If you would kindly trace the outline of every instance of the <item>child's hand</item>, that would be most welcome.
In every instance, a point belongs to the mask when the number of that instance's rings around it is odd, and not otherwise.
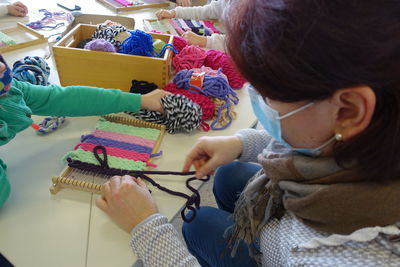
[[[156,15],[158,20],[166,19],[170,19],[175,17],[176,15],[176,14],[175,10],[168,10],[162,9],[157,12],[156,12],[155,16]]]
[[[242,143],[238,136],[220,136],[216,137],[202,137],[200,138],[187,156],[184,165],[182,172],[188,172],[190,168],[193,164],[196,170],[196,178],[200,179],[207,175],[211,173],[217,168],[222,165],[229,163],[238,158],[238,157],[242,152]]]
[[[201,47],[206,47],[207,43],[207,37],[198,35],[192,32],[192,31],[188,31],[184,33],[183,33],[182,37],[191,45],[197,45]]]
[[[103,211],[110,216],[112,220],[116,222],[122,229],[129,233],[138,224],[148,217],[158,212],[158,209],[145,183],[139,178],[135,178],[128,175],[122,176],[114,176],[102,186],[102,194],[96,199],[96,205]]]
[[[25,5],[20,2],[16,2],[7,6],[8,11],[8,15],[9,14],[13,16],[23,17],[27,15],[28,11],[28,9]]]
[[[164,112],[163,108],[161,104],[161,98],[171,93],[168,92],[160,89],[157,89],[147,94],[143,95],[142,94],[141,104],[141,108],[143,109],[161,112],[162,113]]]
[[[191,0],[176,0],[176,4],[179,6],[187,7],[191,6]]]

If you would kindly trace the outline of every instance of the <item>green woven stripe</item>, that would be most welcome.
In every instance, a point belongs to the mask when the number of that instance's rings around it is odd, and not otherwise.
[[[102,117],[97,124],[96,129],[107,131],[120,133],[144,138],[151,140],[157,140],[157,139],[160,134],[160,130],[151,128],[143,128],[132,126],[116,123],[110,122],[106,120]]]
[[[2,32],[0,32],[0,42],[1,42],[7,45],[11,45],[16,44],[16,41],[9,36],[5,34]]]
[[[125,170],[145,170],[146,166],[146,163],[141,161],[136,161],[117,157],[108,155],[107,160],[108,158],[108,164],[110,168],[120,169]],[[73,160],[78,160],[87,163],[89,163],[100,166],[100,164],[92,152],[81,150],[83,149],[78,149],[67,153],[64,157],[64,159],[69,158]],[[103,159],[103,155],[98,155]]]

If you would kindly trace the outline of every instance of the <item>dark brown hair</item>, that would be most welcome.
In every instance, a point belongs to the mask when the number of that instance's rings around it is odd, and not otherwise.
[[[284,102],[292,102],[304,100],[319,100],[329,98],[336,90],[359,85],[368,85],[374,90],[377,101],[372,121],[365,131],[350,140],[335,145],[334,155],[337,161],[343,165],[351,160],[356,160],[363,171],[366,179],[400,178],[400,1],[390,0],[232,0],[225,12],[225,25],[227,29],[227,47],[238,68],[248,81],[264,96]]]

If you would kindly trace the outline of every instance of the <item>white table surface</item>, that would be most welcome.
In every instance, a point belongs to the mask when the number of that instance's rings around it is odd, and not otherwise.
[[[11,184],[12,192],[8,201],[0,210],[0,250],[15,266],[97,266],[129,266],[136,260],[129,247],[129,235],[121,230],[102,212],[95,205],[96,195],[75,190],[63,189],[56,195],[50,195],[51,176],[58,175],[65,165],[61,160],[64,154],[72,149],[79,141],[80,136],[93,130],[98,117],[82,117],[80,118],[68,118],[63,128],[47,136],[39,136],[31,129],[25,130],[8,144],[0,148],[0,156],[8,166],[7,174]],[[186,154],[200,136],[230,135],[240,129],[252,126],[256,119],[252,112],[246,88],[237,91],[241,101],[235,108],[239,116],[226,130],[205,132],[196,131],[189,134],[166,134],[160,148],[164,152],[163,156],[153,162],[158,165],[157,170],[180,171]],[[153,194],[161,213],[172,219],[184,204],[185,200],[154,189]],[[47,43],[3,54],[6,60],[12,62],[27,55],[34,56],[43,56],[50,53]],[[164,176],[155,177],[157,182],[173,190],[189,193],[184,184],[186,177]],[[116,14],[93,0],[76,2],[82,7],[82,13]],[[141,28],[142,18],[154,18],[155,9],[146,9],[128,13],[119,13],[119,15],[134,17],[136,21],[136,28]],[[45,7],[50,11],[55,10],[55,1],[25,1],[31,11]],[[48,62],[52,70],[50,79],[51,83],[58,83],[58,77],[51,57]],[[10,17],[0,21],[0,28],[3,20],[10,24]],[[41,117],[33,116],[35,122],[40,122]]]

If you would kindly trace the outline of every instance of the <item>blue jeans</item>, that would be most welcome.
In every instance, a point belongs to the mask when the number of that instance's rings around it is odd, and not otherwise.
[[[227,241],[223,236],[226,229],[234,223],[230,217],[235,207],[235,203],[248,181],[261,167],[255,164],[236,162],[236,161],[220,167],[217,171],[215,177],[213,191],[219,209],[211,207],[203,206],[197,212],[196,218],[190,223],[184,223],[182,230],[183,235],[189,250],[198,260],[202,266],[256,266],[253,260],[249,255],[248,245],[243,242],[241,242],[237,250],[236,256],[232,258],[230,255],[231,252],[227,245]]]

